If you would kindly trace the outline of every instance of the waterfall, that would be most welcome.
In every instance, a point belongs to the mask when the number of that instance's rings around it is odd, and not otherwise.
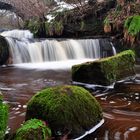
[[[25,38],[32,39],[33,38],[33,34],[28,30],[22,30],[14,29],[16,30],[5,31],[1,33],[2,36],[15,38],[18,39],[27,39]]]
[[[101,58],[102,54],[101,53],[101,47],[98,39],[61,39],[57,40],[55,39],[35,40],[30,32],[28,31],[12,30],[14,31],[10,31],[4,32],[1,35],[5,36],[8,43],[9,43],[10,49],[10,55],[13,64],[21,64],[33,66],[37,65],[37,67],[41,67],[42,66],[37,64],[47,65],[51,63],[51,67],[55,67],[58,63],[60,64],[61,62],[61,69],[63,66],[65,67],[70,67],[74,64],[75,64],[87,61],[93,61],[93,60]],[[64,66],[64,62],[65,62],[65,66]]]

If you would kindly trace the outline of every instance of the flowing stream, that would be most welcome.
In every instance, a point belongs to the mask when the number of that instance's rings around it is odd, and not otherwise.
[[[4,101],[8,104],[10,108],[8,128],[9,133],[14,133],[19,126],[23,123],[27,106],[26,105],[30,98],[38,91],[44,88],[59,85],[72,84],[70,67],[75,63],[70,61],[75,61],[79,63],[89,60],[99,59],[99,58],[113,54],[114,48],[111,51],[106,49],[101,48],[99,40],[76,40],[72,39],[64,40],[50,40],[34,41],[30,32],[26,38],[27,34],[23,34],[26,32],[20,32],[17,36],[16,32],[15,36],[4,33],[3,32],[3,36],[7,36],[6,38],[9,43],[11,47],[11,53],[12,65],[8,67],[0,67],[0,89],[4,96]],[[85,140],[140,140],[140,93],[134,92],[129,93],[121,92],[117,92],[111,87],[95,87],[92,85],[83,85],[89,89],[91,93],[95,96],[100,103],[103,109],[103,113],[105,122],[101,127],[92,134],[82,139]],[[139,80],[140,78],[140,67],[137,65],[137,74],[136,79]],[[50,67],[46,64],[50,62]],[[58,50],[58,53],[54,52]],[[86,44],[86,48],[84,47]],[[50,56],[47,54],[51,54]],[[55,66],[60,65],[62,66]]]
[[[9,121],[9,132],[11,133],[15,132],[18,127],[23,123],[26,109],[26,104],[31,97],[38,91],[44,88],[58,85],[71,84],[71,74],[70,70],[35,70],[23,69],[15,67],[1,67],[0,84],[1,90],[3,93],[5,102],[9,104],[10,108]],[[87,140],[139,140],[140,138],[140,93],[131,93],[117,92],[112,89],[108,90],[100,90],[103,88],[97,88],[96,90],[90,89],[91,93],[96,96],[97,99],[100,103],[103,109],[104,116],[105,122],[100,128],[91,135],[82,139]],[[140,79],[139,74],[137,78]],[[140,66],[138,69],[140,70]]]

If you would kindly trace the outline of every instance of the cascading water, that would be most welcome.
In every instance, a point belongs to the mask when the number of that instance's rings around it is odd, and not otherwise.
[[[72,65],[80,63],[87,61],[93,61],[93,60],[101,58],[101,49],[100,44],[98,39],[77,39],[79,40],[71,39],[62,39],[60,40],[48,39],[40,41],[36,41],[33,39],[33,35],[28,31],[15,30],[11,31],[3,32],[1,35],[5,36],[9,44],[10,48],[10,53],[12,61],[12,63],[17,65],[18,66],[24,66],[36,68],[62,68],[70,68]]]
[[[25,38],[28,39],[26,38],[31,39],[33,38],[33,34],[28,30],[20,30],[14,29],[16,30],[5,31],[1,33],[2,36],[15,38],[18,39],[23,39]]]

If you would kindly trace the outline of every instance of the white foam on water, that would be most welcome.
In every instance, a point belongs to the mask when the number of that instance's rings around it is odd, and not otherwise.
[[[91,129],[90,130],[85,132],[82,136],[79,137],[74,139],[75,140],[79,140],[90,134],[94,132],[100,127],[104,124],[104,120],[103,118],[100,122]]]
[[[59,69],[61,70],[66,69],[70,69],[73,65],[80,64],[84,62],[95,61],[95,59],[85,59],[81,60],[74,60],[60,61],[55,61],[40,63],[28,63],[14,64],[13,66],[20,68],[27,69],[38,69],[42,70],[51,69]]]
[[[2,32],[0,35],[4,36],[5,37],[10,37],[22,40],[23,39],[32,39],[33,38],[33,34],[28,30],[22,30],[14,29],[16,30],[11,30]]]

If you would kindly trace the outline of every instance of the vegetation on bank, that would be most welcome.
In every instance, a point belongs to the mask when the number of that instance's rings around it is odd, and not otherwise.
[[[28,29],[29,30],[33,33],[35,37],[46,37],[50,36],[48,37],[55,36],[60,36],[62,34],[64,26],[63,28],[63,24],[62,21],[57,21],[53,20],[52,22],[48,22],[46,19],[46,21],[42,21],[35,19],[33,20],[29,20],[25,22],[24,28]]]
[[[127,42],[131,42],[133,44],[135,41],[140,39],[140,15],[134,15],[136,16],[131,16],[126,19],[124,25],[124,38]]]
[[[65,1],[68,2],[74,8],[70,10],[66,9],[65,9],[61,11],[53,10],[49,15],[55,18],[51,20],[51,21],[47,19],[47,15],[46,18],[45,16],[43,20],[39,18],[31,19],[27,20],[27,23],[29,24],[25,24],[25,28],[29,29],[30,30],[38,37],[42,36],[45,37],[52,37],[69,36],[73,37],[74,36],[78,37],[79,36],[83,36],[87,34],[94,35],[104,34],[103,30],[103,26],[102,21],[103,23],[103,18],[106,13],[110,8],[108,7],[114,7],[115,5],[114,0],[110,0],[106,2],[99,3],[97,2],[93,2],[89,1],[89,3],[80,3],[80,1],[75,0],[73,4],[71,0],[71,2],[69,1]]]
[[[64,0],[69,6],[73,7],[72,9],[66,8],[62,9],[64,8],[59,9],[59,6],[58,6],[56,1],[52,0],[43,0],[37,1],[35,0],[31,1],[25,0],[23,3],[22,0],[9,0],[9,4],[13,7],[15,12],[16,12],[17,20],[19,15],[20,18],[19,23],[20,26],[21,19],[25,24],[24,28],[28,29],[32,31],[36,37],[58,37],[62,35],[81,36],[88,35],[92,36],[97,35],[104,35],[103,30],[103,20],[106,15],[106,17],[104,21],[104,31],[108,33],[110,33],[121,38],[123,37],[123,31],[125,37],[131,38],[133,39],[124,39],[129,42],[130,40],[131,44],[139,39],[139,35],[138,34],[134,37],[126,36],[127,32],[125,29],[124,25],[126,20],[131,16],[140,15],[140,4],[139,0],[130,1],[126,0],[112,0],[99,2],[90,0],[86,3],[85,0]],[[50,23],[50,21],[47,16],[48,14],[54,18]],[[106,14],[108,11],[108,15]]]
[[[5,134],[7,128],[8,118],[8,106],[4,104],[2,99],[2,95],[0,93],[0,140],[4,140]]]
[[[121,1],[123,2],[121,3],[118,2],[117,6],[109,11],[107,16],[104,21],[104,31],[107,33],[111,33],[111,34],[116,36],[120,38],[124,38],[124,41],[132,46],[136,43],[138,43],[138,40],[140,40],[140,3],[135,2],[125,2]]]
[[[139,38],[139,33],[136,34],[135,37],[127,36],[129,38],[125,39],[127,32],[125,26],[125,24],[128,18],[132,16],[139,16],[140,14],[140,3],[133,1],[135,2],[127,2],[129,1],[124,2],[124,0],[120,1],[117,1],[116,8],[111,8],[114,7],[113,3],[115,3],[115,0],[100,3],[94,2],[91,5],[89,1],[89,3],[84,5],[83,4],[81,9],[80,6],[74,6],[77,7],[71,10],[65,10],[61,12],[53,11],[51,15],[55,17],[51,22],[46,19],[42,22],[42,20],[40,23],[40,19],[35,21],[31,19],[29,24],[26,24],[25,28],[26,28],[32,31],[35,35],[35,36],[39,36],[43,34],[46,34],[43,36],[59,36],[63,35],[63,30],[65,34],[67,32],[71,33],[76,32],[73,34],[78,35],[76,34],[81,34],[81,36],[88,34],[87,32],[91,32],[91,30],[95,30],[96,31],[92,31],[92,36],[93,36],[100,33],[103,34],[102,30],[102,25],[104,22],[104,31],[110,35],[120,36],[120,38],[124,37],[126,42],[131,42],[132,46]],[[103,18],[106,16],[105,20],[103,22]],[[109,10],[108,14],[105,13]],[[92,23],[94,26],[90,25]],[[90,30],[87,28],[90,27]],[[99,26],[100,28],[97,27]]]

